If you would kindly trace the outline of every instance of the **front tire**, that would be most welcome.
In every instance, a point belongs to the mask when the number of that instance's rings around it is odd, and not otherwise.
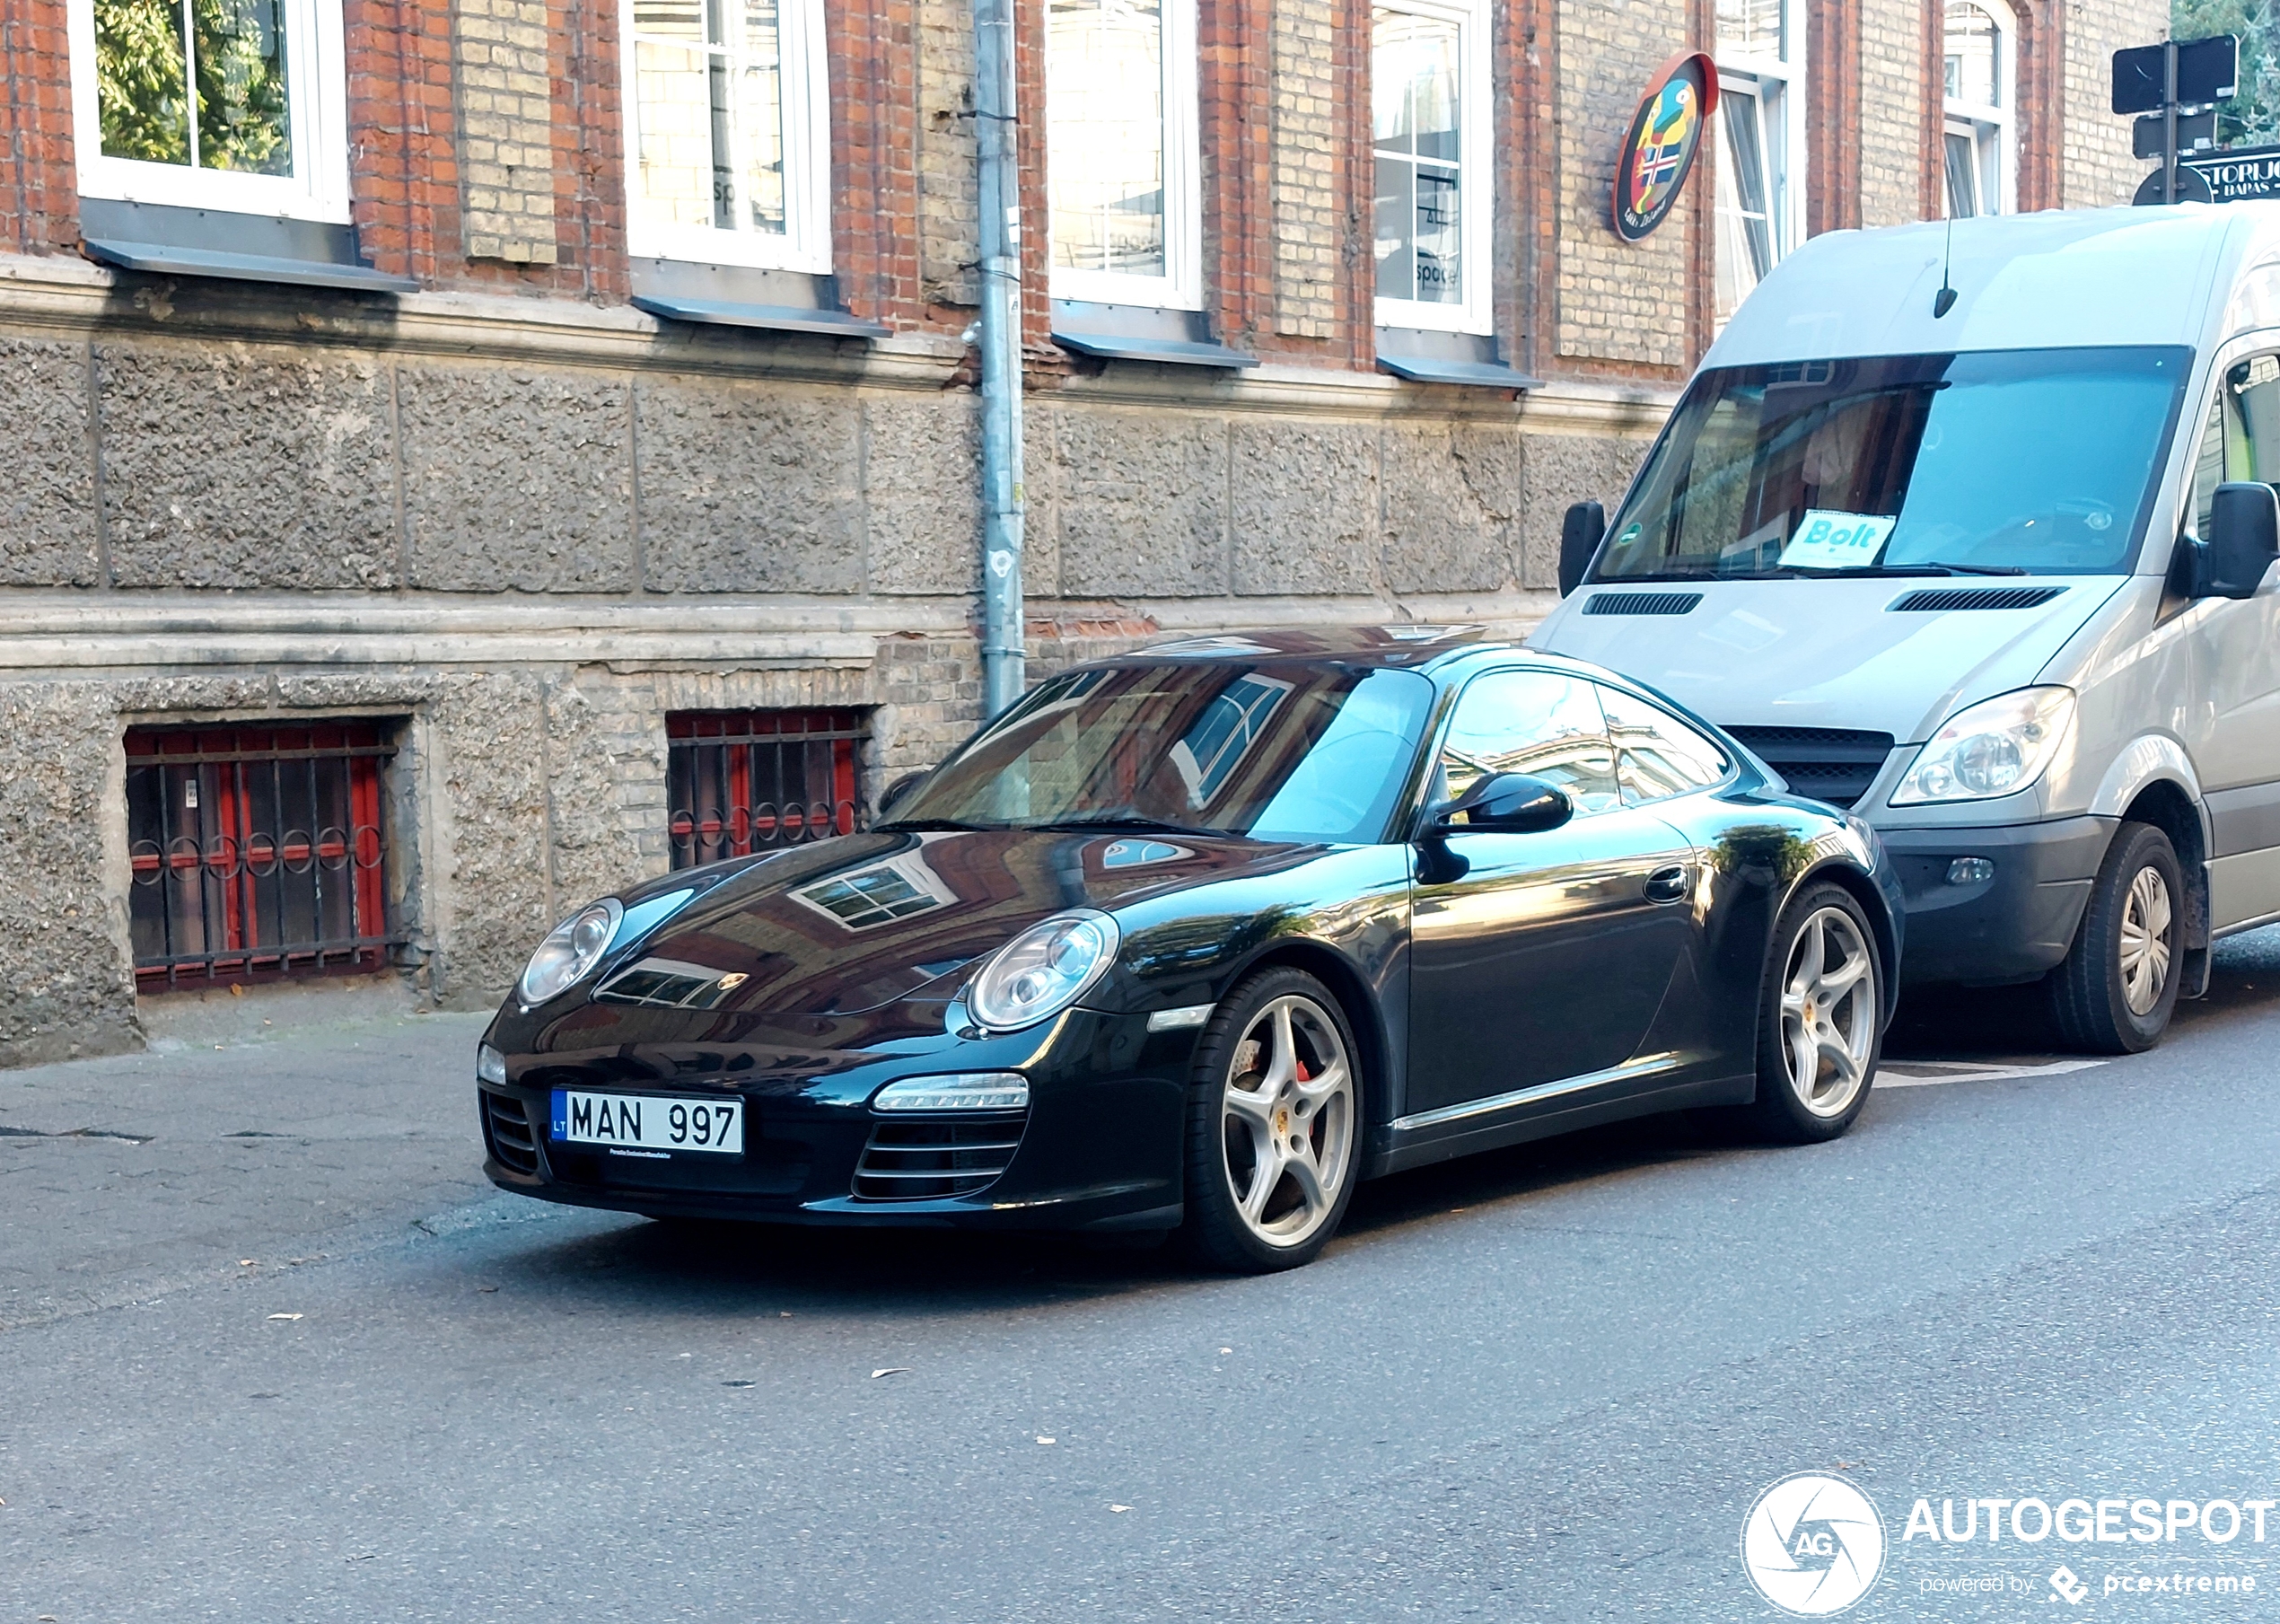
[[[1229,1272],[1261,1273],[1295,1268],[1311,1260],[1334,1234],[1346,1210],[1358,1173],[1363,1097],[1351,1028],[1337,998],[1316,979],[1294,969],[1272,969],[1246,979],[1222,1001],[1198,1045],[1190,1091],[1181,1242],[1196,1260]]]
[[[1749,1113],[1758,1130],[1774,1140],[1801,1144],[1830,1141],[1846,1132],[1865,1104],[1881,1053],[1883,971],[1876,937],[1863,907],[1848,890],[1831,882],[1808,885],[1784,911],[1774,933],[1761,996],[1757,1094]]]
[[[2158,1042],[2171,1018],[2179,990],[2184,888],[2180,866],[2167,834],[2148,823],[2125,822],[2119,826],[2094,882],[2091,897],[2067,957],[2047,982],[2053,1018],[2068,1047],[2087,1052],[2116,1055],[2140,1052]]]

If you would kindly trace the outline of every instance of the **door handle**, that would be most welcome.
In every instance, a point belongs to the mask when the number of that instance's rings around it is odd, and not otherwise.
[[[1688,865],[1671,865],[1656,870],[1649,875],[1644,883],[1644,891],[1647,899],[1657,903],[1672,903],[1685,900],[1691,891],[1691,870]]]

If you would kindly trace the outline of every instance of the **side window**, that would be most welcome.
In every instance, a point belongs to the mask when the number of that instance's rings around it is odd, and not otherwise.
[[[1719,784],[1731,769],[1726,755],[1713,741],[1662,709],[1619,690],[1601,688],[1599,694],[1615,754],[1621,796],[1626,805],[1636,805]]]
[[[2192,532],[2196,537],[2205,536],[2209,527],[2215,491],[2225,479],[2225,435],[2228,391],[2222,386],[2211,404],[2194,466],[2192,479]]]
[[[2227,466],[2229,478],[2268,483],[2280,482],[2280,358],[2263,355],[2232,367],[2227,374],[2225,393],[2229,400]]]
[[[1509,671],[1487,673],[1473,680],[1463,691],[1437,764],[1436,796],[1459,796],[1482,776],[1498,772],[1528,773],[1560,786],[1574,800],[1579,816],[1600,812],[1621,804],[1611,749],[1594,687],[1588,682],[1544,672]]]

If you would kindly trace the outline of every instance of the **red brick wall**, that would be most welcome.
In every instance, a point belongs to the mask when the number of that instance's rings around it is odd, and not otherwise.
[[[61,0],[0,0],[0,242],[18,252],[42,252],[69,247],[78,240],[76,186],[70,117],[70,83],[66,8]]]
[[[433,281],[459,271],[460,190],[454,150],[451,0],[346,0],[344,9],[353,215],[363,253],[380,269]],[[439,264],[438,244],[443,244],[446,263]]]

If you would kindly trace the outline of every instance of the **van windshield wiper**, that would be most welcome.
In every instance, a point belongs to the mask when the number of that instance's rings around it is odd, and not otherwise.
[[[1925,564],[1915,567],[1925,569],[1936,569],[1951,574],[2004,576],[2021,576],[2032,573],[2021,566],[1984,565],[1941,562]]]

